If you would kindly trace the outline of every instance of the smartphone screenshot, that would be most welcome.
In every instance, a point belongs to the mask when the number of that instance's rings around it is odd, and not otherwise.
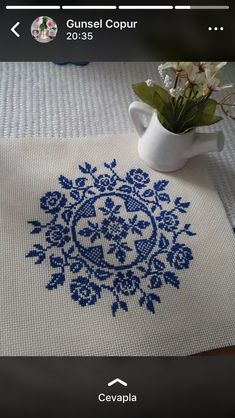
[[[0,5],[0,391],[0,417],[61,417],[195,418],[235,418],[235,42],[235,7],[233,2],[224,0],[136,1],[63,1],[3,0]]]

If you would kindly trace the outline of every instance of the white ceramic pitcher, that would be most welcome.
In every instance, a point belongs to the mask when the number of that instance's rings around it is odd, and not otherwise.
[[[222,151],[224,144],[224,136],[222,131],[218,131],[213,133],[199,133],[192,130],[184,134],[175,134],[169,131],[159,122],[157,112],[152,108],[143,102],[133,101],[129,107],[129,113],[137,132],[139,136],[138,150],[140,158],[151,168],[158,171],[169,172],[177,170],[183,167],[189,159],[194,156],[212,151]],[[143,123],[143,115],[151,116],[149,125],[146,128]]]

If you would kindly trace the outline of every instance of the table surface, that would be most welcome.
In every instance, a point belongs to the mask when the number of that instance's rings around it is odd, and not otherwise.
[[[0,63],[0,138],[12,141],[28,138],[35,140],[39,138],[51,139],[56,138],[81,138],[87,135],[95,135],[112,134],[132,132],[133,128],[128,117],[128,106],[135,98],[130,84],[151,78],[157,82],[161,82],[157,68],[159,63],[132,63],[91,63],[83,68],[71,65],[59,66],[52,63],[27,63],[19,62],[17,63]],[[228,217],[233,227],[235,227],[235,122],[225,119],[215,126],[204,128],[203,131],[212,132],[216,129],[222,129],[225,135],[226,143],[222,153],[211,153],[207,155],[208,168],[212,179],[223,203]],[[229,63],[224,72],[224,84],[235,82],[235,63]],[[199,355],[235,355],[235,347],[229,347],[198,354]],[[218,99],[224,93],[218,93]]]

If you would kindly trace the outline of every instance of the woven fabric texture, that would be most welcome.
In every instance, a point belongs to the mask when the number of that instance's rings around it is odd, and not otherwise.
[[[43,140],[2,143],[0,156],[1,230],[0,296],[1,300],[1,355],[186,355],[235,343],[235,247],[234,236],[221,201],[209,178],[203,158],[194,158],[183,170],[169,174],[158,173],[147,168],[138,158],[135,135],[120,135],[69,141],[63,140],[53,141]]]
[[[40,138],[76,138],[80,139],[87,135],[130,133],[133,129],[128,117],[127,109],[131,101],[135,99],[131,89],[131,84],[151,78],[161,83],[157,69],[158,64],[153,62],[145,63],[141,62],[117,63],[91,63],[87,66],[82,68],[71,65],[63,66],[58,66],[52,63],[32,63],[0,63],[0,138],[4,138],[8,141],[27,137],[33,140]],[[235,226],[235,132],[234,123],[228,120],[203,130],[209,132],[221,128],[225,134],[226,144],[222,153],[213,153],[208,155],[207,162],[210,174],[225,207],[226,212],[231,223]],[[235,82],[235,63],[230,63],[225,67],[224,76],[225,84]]]

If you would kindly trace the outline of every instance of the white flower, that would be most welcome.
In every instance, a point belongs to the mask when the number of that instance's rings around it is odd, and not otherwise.
[[[196,67],[193,63],[194,62],[166,62],[166,63],[159,65],[158,69],[161,75],[161,72],[162,74],[164,70],[171,69],[175,70],[177,72],[184,72],[187,74],[192,71],[193,68]]]
[[[172,79],[169,75],[166,75],[164,79],[164,83],[165,87],[169,89],[170,88],[171,88],[173,80]]]
[[[200,70],[207,71],[205,70],[210,70],[212,74],[213,73],[216,74],[218,72],[226,65],[227,65],[227,62],[200,62],[199,65]]]
[[[210,68],[206,68],[205,71],[206,79],[203,85],[203,94],[207,94],[210,92],[223,90],[222,89],[232,88],[234,84],[222,85],[221,82],[220,78],[216,77],[216,73],[212,70]]]
[[[147,79],[146,82],[147,86],[150,87],[154,86],[154,84],[153,80],[149,79]]]
[[[185,90],[181,87],[176,87],[178,88],[171,88],[169,91],[171,96],[175,98],[179,98],[178,97],[183,95],[184,91]]]

